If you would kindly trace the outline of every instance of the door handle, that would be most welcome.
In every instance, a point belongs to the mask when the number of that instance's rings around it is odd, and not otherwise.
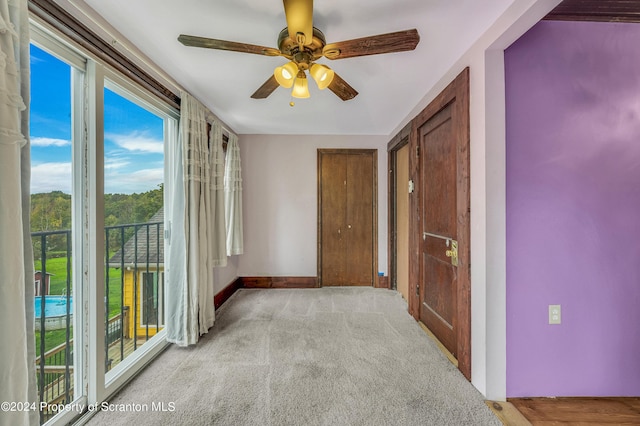
[[[452,258],[451,259],[451,264],[454,266],[458,266],[458,244],[456,240],[451,240],[451,248],[450,250],[446,250],[445,253],[446,257]]]

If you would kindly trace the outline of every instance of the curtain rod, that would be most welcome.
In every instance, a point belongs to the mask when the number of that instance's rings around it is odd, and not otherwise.
[[[204,118],[209,122],[213,122],[213,121],[217,122],[221,125],[223,133],[224,134],[226,134],[229,138],[232,134],[237,136],[237,134],[229,129],[222,121],[205,106],[207,113],[206,117]]]

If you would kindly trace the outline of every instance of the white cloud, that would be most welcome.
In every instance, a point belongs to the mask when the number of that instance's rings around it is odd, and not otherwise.
[[[164,168],[144,169],[125,174],[118,173],[117,167],[109,168],[105,166],[105,193],[135,193],[145,192],[153,189],[157,189],[159,184],[163,183],[164,179]],[[61,162],[59,163],[43,163],[32,166],[31,189],[31,193],[44,193],[58,190],[67,193],[71,193],[72,182],[71,171],[72,166],[70,162]]]
[[[146,182],[154,182],[158,184],[163,182],[164,178],[164,168],[156,168],[154,169],[145,169],[139,170],[131,174],[131,176],[134,180],[138,180]]]
[[[30,62],[32,65],[35,64],[43,62],[45,62],[45,60],[41,58],[37,57],[37,56],[32,54],[31,56],[30,54]]]
[[[30,141],[32,146],[45,147],[54,146],[58,147],[69,146],[71,145],[71,141],[62,139],[49,138],[45,137],[34,137],[30,139]]]
[[[131,164],[130,161],[123,159],[111,158],[107,158],[106,157],[104,166],[105,170],[114,170],[121,169]]]
[[[149,137],[140,132],[131,132],[133,133],[123,135],[121,134],[106,134],[105,138],[110,140],[122,148],[129,151],[135,151],[151,153],[158,153],[162,154],[164,151],[164,146],[163,141]]]
[[[121,174],[114,170],[105,171],[105,193],[136,193],[145,192],[153,189],[157,189],[159,184],[163,183],[164,179],[164,168],[154,168],[152,169],[142,169],[126,174]]]
[[[31,193],[37,193],[50,192],[55,190],[59,190],[67,193],[71,193],[72,179],[71,175],[72,167],[70,162],[61,162],[59,163],[45,163],[33,165],[31,169]]]

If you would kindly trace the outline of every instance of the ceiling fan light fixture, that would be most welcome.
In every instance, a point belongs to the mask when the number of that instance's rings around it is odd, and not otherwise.
[[[293,87],[291,96],[297,98],[309,98],[310,96],[308,85],[308,81],[304,72],[300,71],[295,79]]]
[[[331,83],[334,77],[335,73],[332,69],[324,65],[315,63],[310,67],[309,72],[310,74],[317,84],[319,89],[322,90],[326,89]]]
[[[286,64],[282,66],[275,68],[274,72],[274,76],[279,85],[286,88],[290,88],[293,86],[295,78],[298,72],[298,67],[296,63],[291,61]]]

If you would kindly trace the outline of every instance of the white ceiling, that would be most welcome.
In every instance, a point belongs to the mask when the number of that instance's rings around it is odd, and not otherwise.
[[[328,90],[321,91],[310,81],[311,99],[295,99],[295,107],[289,107],[290,89],[278,88],[268,99],[256,100],[249,96],[270,77],[275,67],[286,62],[285,58],[264,56],[183,46],[177,39],[180,33],[273,47],[277,47],[277,35],[286,25],[282,2],[278,0],[83,0],[183,87],[198,98],[220,118],[240,134],[339,134],[388,135],[406,116],[443,74],[505,10],[514,0],[316,0],[314,7],[314,25],[324,32],[328,43],[414,28],[418,30],[421,40],[414,51],[330,61],[323,58],[318,62],[327,64],[360,93],[352,100],[344,102]]]

